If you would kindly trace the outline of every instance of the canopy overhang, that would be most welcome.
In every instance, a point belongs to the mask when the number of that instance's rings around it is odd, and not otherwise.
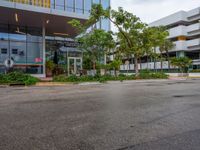
[[[88,15],[72,13],[64,11],[57,10],[35,6],[29,5],[10,2],[5,1],[1,1],[0,4],[0,23],[3,24],[8,24],[20,26],[31,27],[37,27],[41,28],[44,26],[46,30],[46,35],[49,36],[55,36],[70,37],[74,37],[78,34],[76,31],[68,22],[73,19],[76,19],[81,21],[81,23],[84,23],[89,17]]]

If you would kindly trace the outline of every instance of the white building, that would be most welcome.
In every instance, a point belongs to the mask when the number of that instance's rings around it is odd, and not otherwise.
[[[192,59],[193,61],[193,69],[200,69],[200,7],[189,11],[180,11],[176,13],[170,15],[166,17],[160,19],[149,24],[149,26],[153,27],[154,26],[166,26],[169,30],[169,39],[174,42],[174,47],[170,52],[170,56],[173,57],[181,57],[186,56]],[[139,66],[139,68],[146,69],[154,69],[154,62],[146,63],[145,60]],[[128,70],[126,69],[134,70],[134,66],[135,65],[131,64],[129,66],[125,65],[121,65],[121,70]],[[161,68],[160,62],[157,62],[156,66],[157,70]],[[165,70],[166,69],[168,68],[168,63],[164,62],[163,66]]]

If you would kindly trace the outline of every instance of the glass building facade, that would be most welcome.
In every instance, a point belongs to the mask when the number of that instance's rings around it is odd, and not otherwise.
[[[61,10],[64,11],[71,12],[79,14],[85,14],[89,15],[91,10],[92,4],[102,4],[103,8],[106,9],[110,7],[110,0],[51,0],[51,9]],[[103,19],[98,23],[96,24],[97,28],[100,28],[105,30],[108,31],[110,30],[110,24],[109,20]]]
[[[32,74],[42,74],[43,72],[43,57],[42,44],[42,40],[41,29],[36,28],[32,28],[22,27],[11,25],[0,24],[0,72],[5,72],[5,68],[4,63],[6,59],[10,59],[14,61],[15,64],[14,67],[15,70],[22,70],[25,72]]]
[[[67,45],[66,42],[69,43],[61,37],[58,37],[58,35],[51,35],[47,37],[43,32],[42,27],[36,27],[28,25],[19,24],[20,20],[15,24],[11,24],[7,22],[0,21],[0,73],[6,72],[5,62],[8,58],[14,61],[14,65],[13,69],[17,70],[21,70],[27,73],[34,74],[45,74],[45,67],[44,63],[48,55],[53,57],[54,52],[59,50],[63,45]],[[38,7],[43,7],[51,9],[60,10],[58,11],[69,13],[67,12],[74,13],[77,15],[89,15],[91,10],[92,4],[95,3],[101,3],[106,10],[110,5],[110,0],[4,0],[6,1],[26,4],[27,5],[33,5]],[[96,27],[109,31],[110,29],[110,23],[107,19],[103,19],[96,23]],[[12,19],[16,19],[14,14]],[[26,14],[26,11],[22,12]],[[63,52],[59,53],[62,54]]]

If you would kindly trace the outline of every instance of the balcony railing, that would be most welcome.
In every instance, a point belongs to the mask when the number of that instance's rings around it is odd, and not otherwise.
[[[50,8],[50,0],[4,0],[6,1],[18,3],[30,5],[41,7]]]

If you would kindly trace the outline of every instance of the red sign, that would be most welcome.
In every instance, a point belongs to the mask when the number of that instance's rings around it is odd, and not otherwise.
[[[42,62],[42,58],[35,58],[35,62],[38,63]]]

